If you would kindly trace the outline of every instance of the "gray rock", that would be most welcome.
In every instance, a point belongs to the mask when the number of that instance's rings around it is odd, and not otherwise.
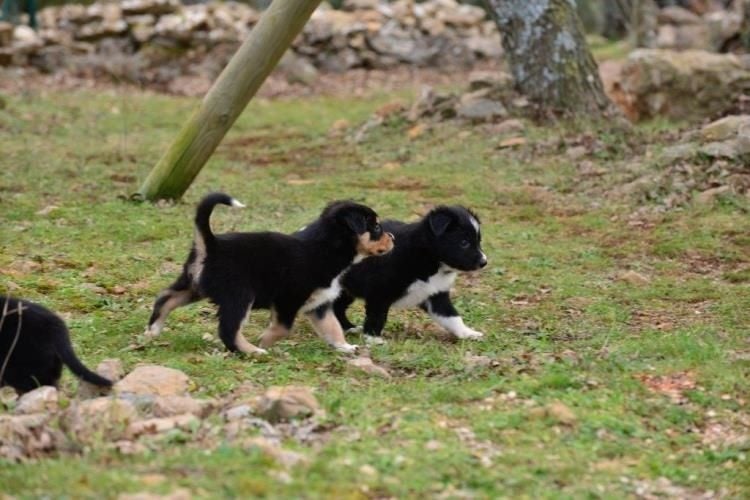
[[[99,363],[95,369],[96,373],[108,379],[114,383],[121,379],[124,374],[124,369],[122,363],[119,359],[105,359]],[[107,394],[110,389],[93,385],[80,380],[77,393],[78,397],[82,399],[88,399],[101,396]]]
[[[22,395],[19,399],[14,410],[16,414],[52,413],[57,412],[59,399],[57,388],[50,386],[43,386]]]
[[[706,141],[721,141],[737,137],[741,128],[746,127],[750,128],[750,115],[730,115],[703,126],[700,132],[701,138]]]
[[[285,421],[294,418],[306,417],[319,412],[320,408],[318,403],[312,392],[312,388],[301,386],[276,386],[268,389],[259,400],[257,409],[258,414],[270,422],[274,422]]]
[[[740,144],[735,138],[733,140],[710,142],[700,147],[699,152],[707,156],[714,158],[723,158],[734,159],[743,154],[740,148]]]
[[[139,395],[153,395],[157,396],[180,395],[186,394],[189,388],[190,381],[189,377],[179,370],[156,365],[144,365],[138,367],[121,380],[115,384],[115,391],[118,393],[129,393]]]
[[[664,116],[677,119],[700,119],[706,116],[721,114],[734,107],[737,101],[750,87],[750,67],[747,60],[733,54],[718,54],[694,50],[681,52],[655,49],[639,49],[630,54],[621,71],[618,95],[614,96],[623,107],[629,117],[636,120],[657,116]]]
[[[310,85],[318,79],[319,73],[315,66],[305,58],[296,55],[291,51],[287,51],[282,58],[277,66],[278,70],[284,74],[288,82],[293,83],[300,83],[306,85]]]
[[[217,405],[217,401],[209,399],[203,400],[199,399],[195,399],[189,396],[181,396],[172,395],[168,396],[160,396],[155,399],[151,408],[155,417],[170,417],[182,414],[191,414],[201,418],[206,418]]]
[[[688,24],[699,24],[703,22],[702,18],[689,10],[679,6],[668,6],[659,10],[657,17],[658,22],[661,24],[683,25]]]
[[[491,128],[489,130],[492,134],[497,135],[505,135],[518,134],[524,132],[526,127],[523,121],[519,119],[510,118],[494,125],[490,125]]]
[[[175,12],[181,7],[179,0],[123,0],[120,2],[123,13],[127,15],[140,15],[144,14],[159,15],[167,14]]]
[[[465,94],[460,98],[456,111],[458,117],[476,122],[495,121],[507,117],[508,114],[506,109],[501,102],[485,97],[486,93],[482,90],[476,92]]]
[[[123,437],[127,425],[138,419],[138,413],[136,407],[128,401],[107,397],[103,397],[74,403],[62,414],[62,425],[81,442],[92,442],[100,439],[115,440]]]
[[[169,417],[155,418],[135,421],[129,424],[125,432],[127,439],[137,439],[139,436],[163,433],[175,429],[190,430],[199,424],[200,420],[193,414],[184,414]]]
[[[235,406],[228,409],[223,412],[224,418],[228,421],[234,421],[242,419],[253,415],[254,411],[252,406],[248,404],[242,404]]]
[[[390,379],[391,375],[387,369],[374,363],[371,358],[363,356],[357,357],[347,361],[347,366],[354,371],[361,372],[371,375],[383,378]]]
[[[664,148],[661,153],[660,157],[664,163],[669,163],[687,159],[693,157],[697,152],[699,147],[697,143],[687,142],[689,143],[678,144]]]

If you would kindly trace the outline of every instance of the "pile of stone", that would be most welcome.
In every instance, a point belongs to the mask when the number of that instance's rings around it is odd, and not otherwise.
[[[411,105],[407,105],[398,101],[386,104],[380,108],[364,123],[353,131],[349,139],[356,143],[365,142],[374,129],[394,122],[411,124],[410,135],[419,135],[433,123],[454,121],[470,124],[503,124],[503,128],[507,127],[513,131],[524,128],[520,121],[511,117],[522,117],[528,107],[528,101],[514,89],[512,77],[508,74],[500,71],[490,72],[476,71],[469,74],[469,83],[465,92],[461,93],[438,91],[426,85]]]
[[[740,47],[739,35],[742,23],[743,15],[739,8],[735,9],[715,8],[716,9],[697,8],[689,9],[675,5],[670,5],[659,10],[657,17],[658,25],[654,42],[654,48],[673,49],[677,50],[694,49],[723,52],[731,51]],[[738,8],[742,2],[735,2]],[[696,7],[700,7],[700,2],[696,2]]]
[[[750,55],[720,54],[700,50],[678,51],[655,49],[641,49],[631,52],[618,74],[605,83],[609,95],[624,111],[629,118],[634,121],[663,116],[680,120],[700,120],[717,117],[743,110],[747,107],[750,94]]]
[[[314,441],[319,435],[321,409],[310,388],[299,386],[272,387],[267,389],[248,383],[243,384],[222,400],[194,398],[189,392],[193,385],[188,376],[179,370],[155,365],[140,365],[116,383],[110,394],[100,394],[97,388],[81,382],[77,397],[61,405],[63,398],[55,387],[44,386],[17,398],[10,388],[4,388],[0,394],[0,406],[10,407],[10,412],[0,414],[0,458],[17,461],[76,453],[93,448],[113,449],[123,454],[139,454],[180,439],[209,450],[228,441],[244,447],[258,448],[283,466],[292,465],[304,459],[304,455],[283,449],[280,444],[283,439],[292,438],[304,443]],[[116,380],[124,374],[119,360],[106,360],[97,367],[97,372]]]
[[[260,13],[245,4],[230,1],[183,5],[177,0],[124,0],[120,2],[101,1],[88,6],[76,4],[45,8],[39,14],[40,29],[37,33],[27,27],[0,23],[0,65],[32,65],[51,72],[66,66],[101,63],[97,58],[109,60],[129,56],[138,62],[129,64],[139,70],[173,64],[186,57],[195,65],[197,60],[214,59],[217,52],[221,61],[227,59],[247,36],[260,17]],[[494,23],[486,18],[482,8],[459,4],[454,0],[429,0],[419,3],[414,0],[399,0],[389,3],[372,0],[347,0],[341,10],[334,10],[326,3],[322,3],[293,44],[293,54],[319,69],[341,71],[353,68],[385,68],[402,64],[422,66],[470,65],[478,60],[496,58],[501,55],[500,38]],[[219,71],[222,64],[210,71]]]
[[[660,208],[669,209],[684,206],[694,202],[701,204],[709,204],[724,196],[741,196],[750,197],[750,115],[730,115],[683,134],[678,143],[665,148],[646,162],[652,166],[648,171],[626,184],[617,188],[615,193],[658,204]]]

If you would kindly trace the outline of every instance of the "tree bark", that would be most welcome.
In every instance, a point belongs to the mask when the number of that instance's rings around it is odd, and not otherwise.
[[[580,22],[576,14],[574,0],[485,0],[502,36],[502,42],[517,89],[528,98],[538,117],[584,117],[599,119],[620,116],[619,112],[605,94],[596,63],[586,43]]]
[[[274,0],[268,8],[205,96],[201,105],[187,121],[171,145],[140,187],[139,194],[142,198],[152,201],[163,199],[179,199],[187,189],[210,157],[225,135],[310,17],[321,0]]]
[[[657,18],[659,11],[658,7],[654,0],[633,0],[631,9],[631,26],[630,28],[633,46],[641,48],[650,48],[655,46],[658,27]]]
[[[740,41],[743,48],[750,51],[750,0],[743,0],[741,4],[742,14],[742,20],[740,30]]]

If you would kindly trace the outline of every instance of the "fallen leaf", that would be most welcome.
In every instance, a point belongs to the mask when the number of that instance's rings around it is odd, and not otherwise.
[[[691,372],[678,372],[667,375],[661,375],[641,374],[636,376],[648,389],[654,392],[668,396],[674,403],[680,403],[685,401],[684,392],[695,388],[696,384],[694,376]]]
[[[519,146],[526,144],[527,140],[526,138],[519,136],[512,137],[502,140],[498,145],[498,149],[509,148]]]
[[[555,401],[545,406],[546,414],[561,424],[566,425],[574,425],[577,420],[575,413],[567,406],[561,402]]]
[[[623,281],[629,284],[636,286],[640,286],[644,285],[649,284],[651,280],[646,276],[637,272],[632,270],[628,270],[620,273],[617,277],[618,280]]]
[[[407,135],[409,139],[413,140],[421,136],[425,133],[427,129],[426,125],[421,123],[414,126],[408,130]]]

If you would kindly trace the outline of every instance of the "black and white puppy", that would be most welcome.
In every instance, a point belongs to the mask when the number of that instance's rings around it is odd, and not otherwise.
[[[178,279],[156,299],[146,334],[154,337],[160,333],[167,315],[178,307],[207,297],[218,306],[219,336],[228,350],[249,353],[266,353],[265,348],[289,334],[298,311],[305,313],[320,336],[333,347],[344,352],[353,352],[357,347],[347,343],[342,331],[332,312],[320,309],[320,305],[331,301],[331,286],[335,278],[357,258],[385,254],[393,248],[393,239],[382,231],[375,212],[367,206],[347,201],[334,202],[328,205],[314,224],[309,238],[304,241],[282,233],[265,232],[213,234],[208,222],[215,205],[245,206],[226,194],[214,193],[205,197],[198,205],[195,218],[195,238],[190,254]],[[241,333],[242,326],[251,308],[271,309],[271,324],[262,334],[260,348],[248,342]]]
[[[398,244],[390,254],[375,258],[369,258],[353,266],[344,276],[341,281],[343,292],[334,303],[334,312],[344,330],[351,331],[356,329],[346,316],[346,310],[356,298],[364,298],[366,315],[363,329],[367,340],[374,343],[382,343],[381,333],[391,307],[404,308],[418,306],[424,310],[441,326],[459,339],[480,339],[483,334],[466,326],[450,300],[450,291],[459,271],[474,271],[487,265],[487,259],[481,248],[481,233],[479,218],[466,208],[458,206],[441,206],[432,210],[420,221],[409,224],[397,221],[383,221],[383,228],[393,234]]]
[[[71,343],[68,330],[62,319],[41,305],[27,301],[4,296],[0,296],[0,386],[9,385],[21,393],[27,392],[44,385],[56,386],[61,376],[63,363],[67,366],[74,374],[86,382],[102,387],[110,387],[112,382],[88,369],[76,356]]]

